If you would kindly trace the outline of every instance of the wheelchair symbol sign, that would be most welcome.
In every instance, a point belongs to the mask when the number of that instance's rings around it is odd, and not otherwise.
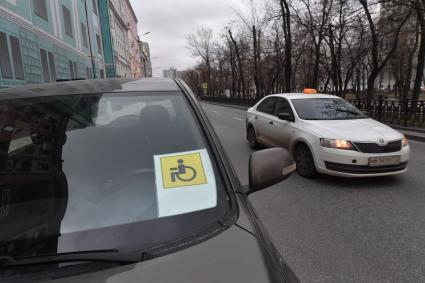
[[[164,189],[168,189],[182,187],[198,185],[207,184],[207,182],[201,157],[200,153],[189,153],[191,154],[186,154],[171,156],[161,157],[160,160],[162,176],[163,186]]]

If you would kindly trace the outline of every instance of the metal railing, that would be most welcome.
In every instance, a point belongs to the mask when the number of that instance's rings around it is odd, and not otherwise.
[[[419,127],[425,127],[425,101],[418,101],[415,108],[411,100],[409,100],[405,103],[397,100],[370,100],[369,111],[366,111],[368,101],[364,99],[349,99],[348,101],[354,105],[362,111],[366,112],[371,117],[381,122],[395,125]],[[218,96],[206,96],[201,98],[201,100],[217,103],[247,107],[251,107],[257,103],[260,99],[254,98],[230,97]]]
[[[255,105],[260,99],[252,98],[235,97],[215,96],[206,96],[199,98],[202,100],[211,102],[224,104],[241,106],[244,107],[251,107]]]
[[[409,100],[404,103],[398,100],[371,100],[370,103],[369,110],[367,111],[369,116],[381,122],[390,124],[408,126],[425,127],[425,101],[417,101],[416,105],[413,104],[412,100]],[[364,100],[347,100],[361,110],[366,112],[368,100]]]

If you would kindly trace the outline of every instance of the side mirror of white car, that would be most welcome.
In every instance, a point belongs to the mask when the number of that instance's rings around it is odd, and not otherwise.
[[[289,121],[291,122],[295,122],[295,118],[292,114],[288,113],[280,113],[277,115],[280,120]]]

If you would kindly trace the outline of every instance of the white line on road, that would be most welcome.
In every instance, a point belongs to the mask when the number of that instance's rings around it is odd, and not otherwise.
[[[234,119],[240,121],[245,121],[243,119],[236,117],[234,117]]]

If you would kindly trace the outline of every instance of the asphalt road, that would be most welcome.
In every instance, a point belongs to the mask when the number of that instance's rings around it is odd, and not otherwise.
[[[412,155],[408,172],[400,176],[366,179],[346,179],[322,176],[312,180],[305,179],[296,174],[284,182],[261,192],[252,195],[251,199],[260,218],[262,219],[277,247],[302,282],[425,282],[425,143],[411,142]],[[208,104],[202,104],[224,146],[243,184],[248,184],[248,162],[251,151],[246,142],[244,125],[245,111],[236,109]]]

